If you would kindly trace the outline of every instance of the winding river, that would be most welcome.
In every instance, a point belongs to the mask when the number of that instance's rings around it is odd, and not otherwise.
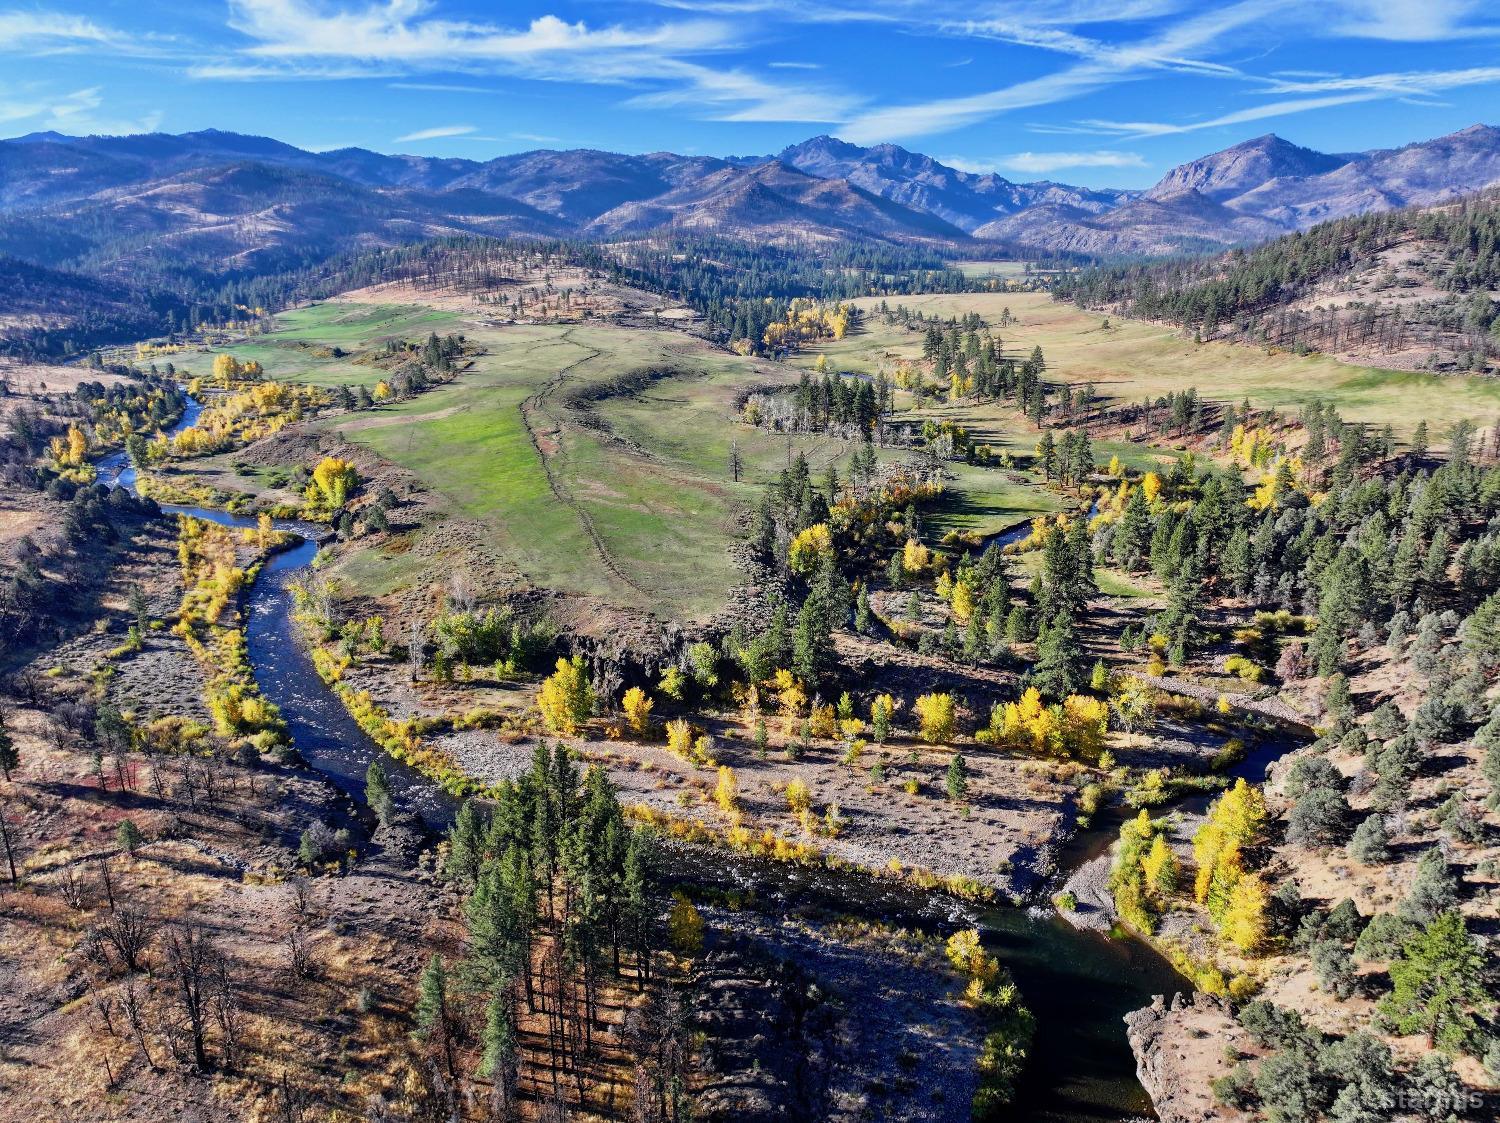
[[[1114,939],[1073,928],[1048,906],[978,908],[871,878],[757,862],[718,852],[691,856],[691,877],[754,890],[759,901],[781,909],[807,905],[929,928],[976,923],[1013,973],[1038,1023],[1033,1055],[1010,1119],[1035,1123],[1099,1123],[1152,1115],[1151,1103],[1139,1085],[1121,1019],[1127,1011],[1149,1004],[1153,995],[1187,989],[1185,981],[1152,948],[1134,939]],[[290,581],[312,562],[326,528],[279,520],[277,526],[301,535],[300,544],[274,555],[264,566],[248,597],[248,651],[261,692],[281,709],[297,748],[310,765],[355,799],[362,799],[366,767],[382,751],[367,737],[317,675],[292,619]],[[452,799],[411,769],[386,756],[385,763],[398,802],[438,828],[452,818]],[[1096,824],[1069,843],[1061,856],[1067,870],[1104,850],[1117,830],[1119,818],[1101,814]],[[122,451],[97,462],[101,483],[135,488],[135,471]],[[163,509],[229,526],[253,527],[256,520],[213,509],[163,504]],[[202,406],[190,397],[172,434],[194,425]],[[1239,770],[1258,781],[1268,761],[1264,757],[1247,761]]]

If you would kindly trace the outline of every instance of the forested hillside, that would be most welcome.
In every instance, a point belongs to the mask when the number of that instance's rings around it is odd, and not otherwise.
[[[843,300],[858,296],[965,291],[987,283],[968,279],[931,250],[853,239],[808,252],[709,235],[663,234],[613,246],[578,240],[498,239],[471,234],[305,259],[286,269],[215,276],[207,271],[180,271],[170,287],[143,293],[130,289],[129,314],[123,322],[119,285],[82,274],[53,271],[19,261],[0,281],[0,307],[29,315],[0,320],[0,352],[44,357],[68,354],[85,347],[132,337],[190,332],[202,324],[221,324],[383,282],[408,282],[425,289],[456,284],[469,289],[503,290],[529,269],[568,266],[585,269],[603,283],[621,284],[681,300],[705,319],[705,331],[719,343],[762,339],[766,325],[782,318],[791,299]]]
[[[1250,250],[1237,250],[1220,256],[1098,269],[1062,279],[1054,295],[1087,307],[1178,324],[1202,338],[1223,337],[1299,350],[1325,351],[1403,367],[1472,370],[1490,369],[1500,351],[1500,192],[1488,190],[1451,207],[1403,209],[1328,222]]]

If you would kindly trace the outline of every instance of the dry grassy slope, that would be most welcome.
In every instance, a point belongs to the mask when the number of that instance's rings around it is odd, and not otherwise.
[[[1023,357],[1040,345],[1047,361],[1046,378],[1076,385],[1088,383],[1107,401],[1131,403],[1193,388],[1210,400],[1236,403],[1247,397],[1256,408],[1295,409],[1315,397],[1335,406],[1346,420],[1392,425],[1398,437],[1409,436],[1417,422],[1426,418],[1436,435],[1459,419],[1487,420],[1500,410],[1500,383],[1485,378],[1461,378],[1342,362],[1329,355],[1304,356],[1218,340],[1199,344],[1169,326],[1108,316],[1054,301],[1047,293],[976,293],[887,298],[885,302],[945,318],[976,312],[995,327],[1008,355]],[[882,367],[892,371],[897,360],[920,358],[923,335],[888,326],[872,315],[868,331],[819,348],[837,368],[873,373]],[[858,302],[869,311],[881,304],[878,298],[863,298]],[[1016,321],[1005,327],[998,326],[1007,307]]]
[[[1326,277],[1301,297],[1286,304],[1287,312],[1303,312],[1320,319],[1334,313],[1343,324],[1355,323],[1371,314],[1399,312],[1408,323],[1424,328],[1424,338],[1409,338],[1402,347],[1383,345],[1381,338],[1363,340],[1349,332],[1336,356],[1343,361],[1370,364],[1410,371],[1428,366],[1436,353],[1440,362],[1451,362],[1458,353],[1475,348],[1477,340],[1470,332],[1439,326],[1444,322],[1463,321],[1463,307],[1478,296],[1500,303],[1500,289],[1453,292],[1442,285],[1452,261],[1447,247],[1412,236],[1380,251],[1359,267],[1340,275]]]

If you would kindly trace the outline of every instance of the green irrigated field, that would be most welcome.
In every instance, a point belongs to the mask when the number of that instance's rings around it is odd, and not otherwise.
[[[576,324],[472,330],[488,351],[464,377],[418,398],[337,424],[344,435],[417,474],[462,517],[478,523],[498,553],[536,584],[681,616],[703,616],[718,607],[738,576],[727,550],[738,534],[733,524],[736,506],[753,500],[760,485],[784,455],[784,443],[732,420],[733,397],[740,384],[775,379],[775,368],[716,352],[679,334]],[[639,370],[670,371],[636,395],[570,401],[570,396]],[[386,573],[367,559],[362,577],[384,588],[401,582],[410,568],[394,557]],[[738,484],[730,478],[729,441],[739,437],[746,469]]]
[[[1020,279],[1026,276],[1025,263],[1021,261],[1000,259],[990,260],[960,261],[952,263],[952,267],[959,270],[969,277],[978,278],[994,278],[1003,280]]]
[[[535,584],[684,618],[711,614],[740,577],[728,549],[743,534],[735,519],[798,451],[806,455],[817,474],[833,463],[842,473],[853,443],[818,434],[780,434],[742,424],[734,414],[736,395],[749,387],[792,382],[797,373],[783,366],[720,352],[680,333],[585,324],[493,328],[468,325],[466,333],[486,351],[460,379],[407,402],[323,423],[415,474],[460,517],[471,522],[500,557]],[[1057,498],[1005,471],[956,464],[951,497],[936,514],[933,528],[993,533],[1057,505]],[[378,593],[412,580],[422,568],[405,551],[365,552],[343,575]],[[622,391],[615,379],[650,371]],[[732,449],[739,455],[740,479],[732,477]],[[911,455],[891,450],[884,460]]]
[[[1409,434],[1419,420],[1427,419],[1436,436],[1460,418],[1491,425],[1500,414],[1500,382],[1351,365],[1323,356],[1299,356],[1226,343],[1196,344],[1169,327],[1114,318],[1083,311],[1039,293],[986,293],[978,294],[938,294],[886,299],[942,317],[977,312],[995,327],[1010,352],[1024,355],[1040,344],[1048,364],[1047,378],[1094,384],[1101,395],[1131,402],[1193,387],[1209,399],[1236,402],[1247,396],[1256,406],[1292,408],[1317,397],[1335,405],[1346,419],[1393,426],[1398,434]],[[798,365],[810,365],[820,350],[833,368],[870,373],[921,353],[921,334],[887,326],[872,316],[867,330],[798,357]],[[1018,321],[1004,328],[998,325],[1006,307]],[[880,301],[867,299],[857,302],[870,310]]]
[[[192,375],[209,375],[215,354],[229,353],[242,360],[258,360],[270,378],[322,386],[373,386],[385,373],[368,360],[383,349],[387,339],[422,340],[432,331],[442,335],[465,330],[458,315],[420,305],[394,304],[369,304],[331,301],[277,314],[275,330],[232,344],[173,357],[178,369]]]

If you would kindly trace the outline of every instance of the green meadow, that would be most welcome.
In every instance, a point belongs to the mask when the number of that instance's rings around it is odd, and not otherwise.
[[[226,352],[243,361],[257,360],[270,378],[328,387],[341,385],[374,387],[384,373],[369,361],[383,350],[387,340],[424,340],[429,333],[464,333],[464,325],[458,315],[420,305],[325,302],[277,314],[274,329],[231,344],[172,356],[177,368],[192,375],[209,375],[215,355]]]

